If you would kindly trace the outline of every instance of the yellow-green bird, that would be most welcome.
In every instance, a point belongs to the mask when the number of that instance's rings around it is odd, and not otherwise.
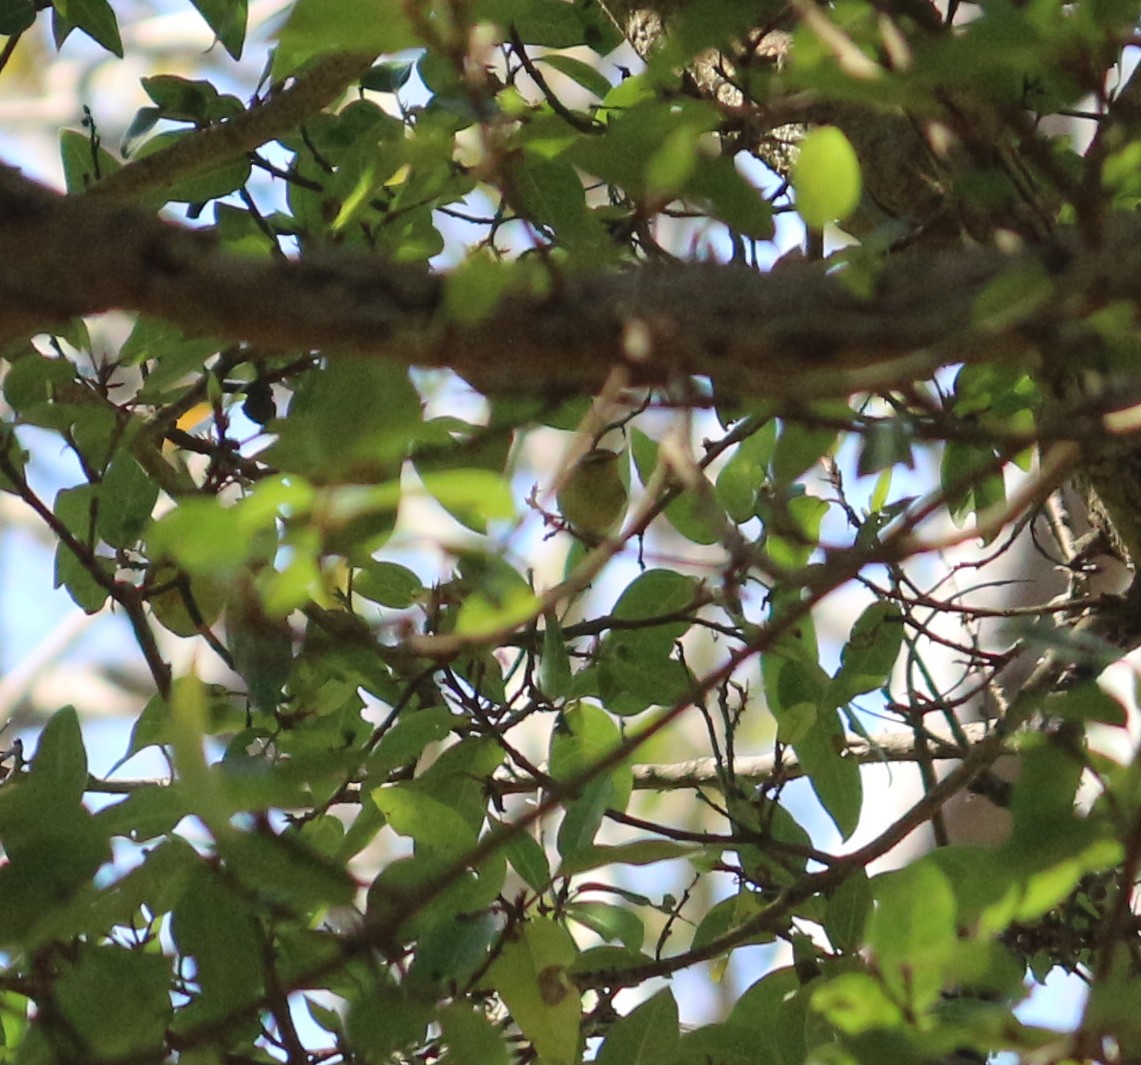
[[[558,507],[563,518],[578,536],[589,543],[597,543],[603,539],[619,524],[625,513],[628,500],[628,490],[620,474],[619,463],[620,453],[604,448],[592,448],[577,461],[557,494]]]

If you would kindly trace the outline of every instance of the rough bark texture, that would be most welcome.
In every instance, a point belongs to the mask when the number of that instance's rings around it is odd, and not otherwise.
[[[857,295],[814,263],[792,264],[768,273],[713,264],[670,264],[563,279],[553,294],[510,296],[491,318],[454,336],[440,308],[443,278],[409,267],[348,253],[290,261],[255,260],[222,252],[210,235],[156,219],[144,209],[53,193],[9,168],[0,170],[0,335],[11,338],[67,317],[117,308],[159,315],[199,334],[400,359],[409,364],[445,366],[485,377],[510,390],[595,385],[618,362],[643,380],[665,381],[674,372],[705,374],[755,395],[789,396],[797,383],[782,380],[791,372],[871,372],[894,359],[919,353],[901,372],[972,357],[988,360],[1061,343],[1091,311],[1112,301],[1141,299],[1136,226],[1123,224],[1100,249],[1069,248],[1063,240],[1013,254],[976,246],[897,257],[886,264],[870,297]],[[978,325],[974,302],[989,282],[1013,270],[1034,270],[1052,282],[1053,294],[1023,318]],[[511,374],[523,364],[543,367],[542,380]],[[570,350],[583,353],[576,366],[556,356]],[[884,383],[906,379],[888,371]]]
[[[702,374],[743,395],[793,399],[904,384],[944,363],[1029,356],[1072,330],[1093,309],[1116,299],[1141,300],[1141,253],[1131,227],[1098,251],[1070,253],[1060,243],[1014,256],[977,246],[924,254],[922,270],[907,255],[887,264],[871,297],[863,298],[812,263],[793,264],[769,273],[710,264],[672,264],[562,279],[550,295],[510,294],[484,323],[449,323],[442,309],[443,278],[369,257],[337,254],[302,262],[257,260],[227,254],[207,235],[156,219],[143,209],[51,193],[11,170],[0,170],[0,336],[10,341],[67,317],[118,308],[162,316],[194,334],[452,368],[487,390],[556,392],[598,389],[617,368],[633,382],[666,383],[679,374]],[[1055,295],[1030,316],[977,329],[975,300],[996,277],[1018,267],[1052,276]]]

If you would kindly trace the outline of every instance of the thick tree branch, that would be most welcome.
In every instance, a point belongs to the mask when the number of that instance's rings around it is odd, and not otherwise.
[[[310,257],[304,262],[261,261],[226,254],[208,234],[160,221],[133,207],[53,194],[10,170],[0,170],[0,341],[16,339],[63,319],[118,308],[158,316],[196,334],[299,350],[381,357],[416,365],[452,368],[484,390],[545,392],[597,390],[619,364],[634,383],[663,383],[680,374],[708,375],[731,391],[777,398],[816,397],[891,386],[925,375],[942,363],[1026,355],[1096,307],[1115,299],[1141,299],[1141,245],[1124,231],[1101,249],[1079,254],[1052,249],[1009,256],[992,249],[965,249],[924,257],[922,270],[906,257],[888,263],[867,299],[810,263],[763,274],[737,266],[684,264],[556,279],[550,295],[510,294],[487,321],[472,326],[448,321],[441,310],[443,280],[420,270],[350,253]],[[1005,271],[1053,272],[1058,296],[1012,319],[977,321],[976,300]]]

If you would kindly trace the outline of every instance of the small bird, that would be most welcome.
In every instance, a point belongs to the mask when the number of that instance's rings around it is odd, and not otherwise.
[[[575,534],[588,543],[595,544],[601,541],[619,524],[625,513],[628,500],[628,490],[620,474],[619,463],[620,453],[604,448],[592,448],[577,461],[557,494],[557,501],[560,513]]]

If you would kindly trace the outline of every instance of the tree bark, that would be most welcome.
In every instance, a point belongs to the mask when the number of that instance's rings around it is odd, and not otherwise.
[[[950,362],[1031,356],[1054,335],[1114,299],[1141,299],[1141,252],[1132,227],[1102,249],[1070,253],[1059,246],[1008,256],[994,249],[968,248],[924,255],[922,270],[906,257],[887,264],[870,297],[862,298],[814,263],[795,264],[766,274],[735,266],[676,264],[557,278],[550,294],[509,293],[485,321],[464,325],[448,320],[442,308],[444,278],[363,255],[333,253],[300,261],[257,260],[228,254],[207,234],[154,218],[144,210],[83,197],[61,197],[9,170],[0,170],[0,338],[10,342],[69,317],[119,309],[162,317],[191,333],[294,350],[388,358],[410,366],[448,367],[489,391],[595,391],[617,367],[635,384],[663,384],[682,374],[704,375],[741,396],[802,399],[904,384]],[[1049,278],[1053,293],[1029,314],[1004,322],[977,321],[976,300],[1003,273],[1030,270]]]

